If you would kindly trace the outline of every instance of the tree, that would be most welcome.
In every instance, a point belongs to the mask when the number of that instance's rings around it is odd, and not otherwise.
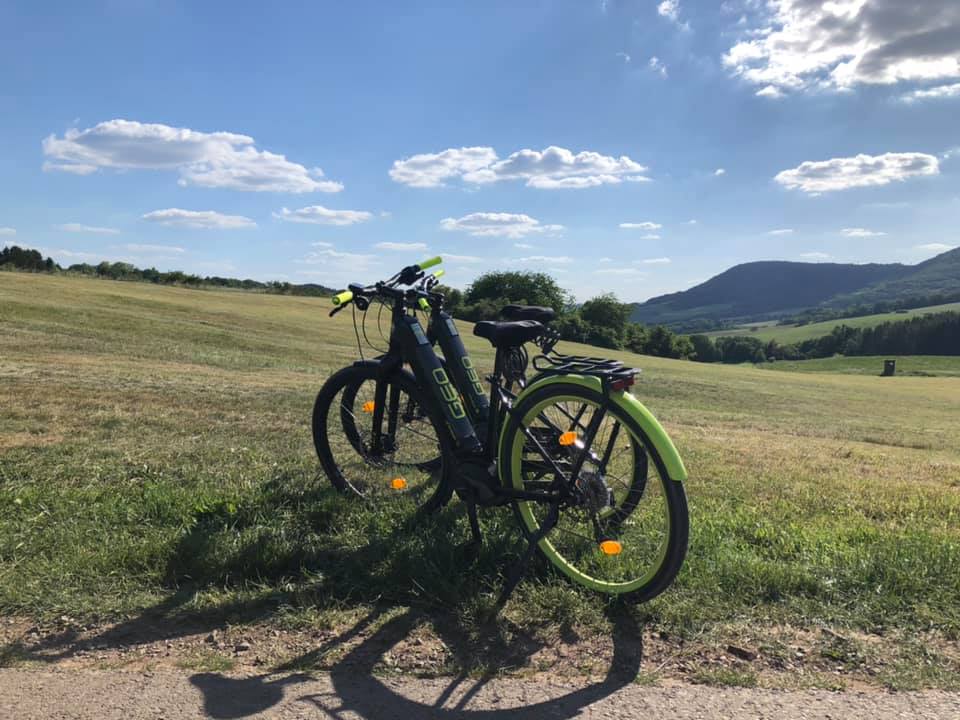
[[[611,329],[618,334],[623,334],[633,306],[627,303],[621,303],[613,293],[606,293],[586,301],[581,307],[580,314],[584,321],[592,325]]]
[[[709,336],[701,334],[695,334],[688,337],[691,344],[693,351],[692,359],[701,362],[719,362],[720,356],[715,345]]]
[[[554,279],[548,275],[536,272],[494,271],[479,276],[468,288],[464,297],[464,305],[474,305],[486,301],[497,306],[497,310],[505,304],[518,303],[552,307],[558,314],[571,303],[571,296],[558,285]]]
[[[0,266],[8,265],[16,269],[37,272],[41,272],[47,270],[46,262],[41,254],[37,250],[27,249],[14,245],[0,250]],[[52,265],[52,260],[47,259]]]
[[[764,354],[764,343],[759,338],[744,336],[725,336],[717,339],[716,348],[720,355],[723,363],[763,362],[767,359]]]

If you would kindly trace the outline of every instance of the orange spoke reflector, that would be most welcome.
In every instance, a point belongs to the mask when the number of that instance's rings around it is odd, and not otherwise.
[[[572,445],[576,442],[577,438],[577,434],[572,431],[568,431],[561,434],[559,438],[559,444],[562,446],[568,446]]]
[[[396,490],[404,490],[407,486],[407,481],[402,477],[396,477],[391,480],[391,487]]]
[[[363,403],[362,408],[363,412],[368,413],[372,413],[375,408],[375,401],[367,401]]]
[[[615,540],[608,540],[601,541],[599,545],[601,552],[607,556],[620,554],[622,550],[622,546],[620,542]]]

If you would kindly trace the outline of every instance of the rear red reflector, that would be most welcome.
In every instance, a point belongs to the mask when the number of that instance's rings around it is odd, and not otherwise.
[[[623,391],[635,384],[635,376],[631,375],[632,376],[618,378],[610,382],[611,389],[615,391]]]

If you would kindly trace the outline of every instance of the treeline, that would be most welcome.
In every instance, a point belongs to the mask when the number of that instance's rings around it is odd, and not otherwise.
[[[765,342],[755,337],[743,336],[720,337],[715,341],[705,335],[696,335],[689,337],[694,349],[694,359],[699,361],[732,363],[814,359],[837,355],[854,356],[889,355],[960,355],[960,312],[943,312],[897,321],[888,321],[868,328],[856,328],[839,324],[827,335],[790,344],[781,344],[774,340]]]
[[[61,269],[50,257],[44,258],[39,251],[24,248],[14,245],[0,250],[0,268],[7,269],[13,269],[31,272],[51,272]]]
[[[278,281],[262,282],[249,279],[240,279],[215,276],[201,276],[180,271],[162,272],[153,267],[142,269],[129,263],[104,261],[97,264],[79,263],[63,268],[48,257],[44,259],[38,251],[12,246],[0,251],[0,269],[14,269],[24,271],[74,274],[121,281],[149,282],[156,284],[195,287],[211,287],[228,288],[277,294],[305,296],[329,296],[335,291],[322,285],[310,284],[297,285]]]
[[[917,308],[960,302],[960,291],[955,292],[945,292],[913,296],[896,300],[879,302],[872,304],[859,304],[840,309],[818,307],[809,309],[790,317],[779,320],[777,325],[802,325],[833,320],[904,311]]]
[[[481,320],[497,319],[501,307],[511,303],[545,306],[553,308],[557,314],[557,320],[552,324],[559,332],[562,339],[613,349],[623,349],[642,354],[673,358],[691,358],[695,351],[690,340],[662,326],[650,328],[629,320],[632,304],[620,302],[613,294],[603,294],[588,300],[578,307],[570,293],[561,288],[552,277],[541,272],[487,272],[477,278],[464,292],[451,288],[443,288],[446,296],[446,307],[455,317],[474,322]]]

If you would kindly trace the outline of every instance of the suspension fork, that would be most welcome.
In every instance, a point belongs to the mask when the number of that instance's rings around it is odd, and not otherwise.
[[[377,374],[374,397],[374,405],[371,434],[371,453],[377,455],[395,449],[384,445],[383,423],[385,412],[387,413],[388,426],[386,434],[392,444],[396,434],[398,418],[400,387],[399,382],[391,382],[396,371],[402,361],[396,354],[388,353],[382,360]]]

